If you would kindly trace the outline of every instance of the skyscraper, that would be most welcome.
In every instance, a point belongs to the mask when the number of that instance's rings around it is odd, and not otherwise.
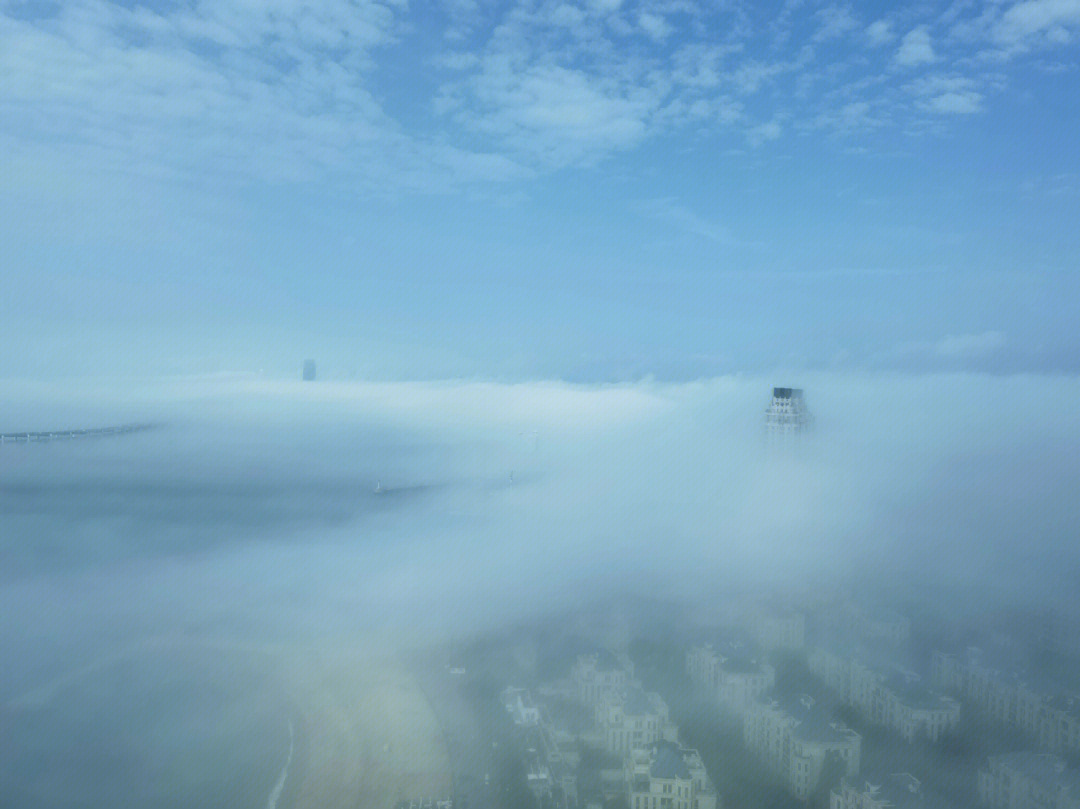
[[[304,360],[303,367],[302,377],[304,381],[314,381],[316,377],[316,362],[312,359]]]
[[[782,387],[774,387],[772,401],[766,412],[766,434],[770,442],[786,442],[807,431],[811,424],[812,419],[806,407],[802,389]]]

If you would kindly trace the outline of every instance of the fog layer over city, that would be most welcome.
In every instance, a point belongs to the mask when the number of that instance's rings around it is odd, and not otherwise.
[[[318,736],[344,708],[313,702],[326,678],[310,659],[352,683],[374,660],[625,594],[696,604],[708,615],[727,596],[844,587],[920,602],[955,616],[979,616],[998,606],[1075,610],[1080,431],[1067,406],[1080,392],[1074,378],[815,374],[789,378],[726,377],[681,384],[650,382],[578,387],[560,382],[307,383],[224,377],[52,387],[38,383],[6,387],[2,431],[63,429],[140,422],[159,426],[133,435],[0,445],[0,689],[14,728],[2,788],[21,806],[44,793],[55,806],[107,800],[119,805],[177,805],[212,794],[218,805],[263,805],[283,760],[292,761],[295,725],[312,779],[294,788],[294,805],[318,805],[305,784],[327,782]],[[774,383],[801,383],[815,420],[813,431],[786,449],[766,445],[762,416]],[[237,771],[252,785],[243,800],[223,789],[237,790]],[[326,664],[328,648],[351,657]]]
[[[5,427],[30,429],[138,420],[162,423],[156,431],[112,439],[4,446],[0,452],[4,585],[5,643],[52,644],[68,633],[120,632],[131,621],[145,631],[217,621],[269,631],[319,632],[366,623],[469,631],[502,617],[621,591],[701,597],[722,586],[784,581],[910,581],[962,591],[978,581],[980,598],[1051,600],[1076,581],[1078,425],[1058,403],[1077,400],[1076,380],[1048,377],[819,375],[802,378],[816,423],[811,437],[791,452],[766,448],[761,417],[773,380],[738,377],[675,385],[648,382],[600,387],[475,382],[305,385],[248,378],[217,378],[128,385],[87,385],[76,402],[40,386],[13,389],[5,402]]]

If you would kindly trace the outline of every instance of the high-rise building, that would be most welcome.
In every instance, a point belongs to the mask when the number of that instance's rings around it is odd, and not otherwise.
[[[302,377],[304,381],[314,381],[316,377],[316,362],[312,359],[304,360],[303,367]]]
[[[782,387],[774,387],[772,401],[766,412],[766,436],[771,440],[786,441],[808,430],[812,420],[806,407],[802,389]]]

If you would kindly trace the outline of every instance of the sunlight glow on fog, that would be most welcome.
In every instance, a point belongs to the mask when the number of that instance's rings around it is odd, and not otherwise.
[[[921,584],[960,587],[979,580],[983,595],[1042,600],[1063,590],[1046,583],[1074,581],[1078,428],[1065,409],[1044,403],[1077,400],[1077,380],[1051,377],[802,375],[816,430],[795,453],[779,454],[763,446],[762,415],[773,380],[727,377],[676,385],[649,382],[608,386],[471,382],[306,385],[249,378],[215,378],[87,387],[73,395],[32,384],[7,394],[4,429],[140,419],[168,422],[159,432],[100,442],[2,447],[3,486],[12,502],[32,486],[41,506],[5,511],[2,546],[9,578],[0,593],[4,610],[21,610],[23,640],[72,630],[72,601],[83,633],[208,624],[258,627],[258,632],[332,632],[356,625],[466,628],[509,619],[562,601],[624,591],[692,597],[757,582],[858,580],[896,585],[907,573]],[[102,486],[117,500],[116,510],[102,506]],[[389,493],[373,497],[376,482]]]

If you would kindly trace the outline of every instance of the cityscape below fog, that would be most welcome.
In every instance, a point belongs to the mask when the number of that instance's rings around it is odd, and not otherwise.
[[[829,809],[1072,808],[1080,801],[1080,713],[1078,624],[1049,615],[1015,615],[1001,624],[957,622],[931,605],[907,602],[896,608],[847,593],[806,590],[726,596],[694,605],[629,598],[450,646],[418,663],[437,714],[459,718],[458,700],[472,705],[474,716],[444,725],[453,771],[453,788],[441,800],[414,796],[397,806],[502,806],[715,809],[722,807],[825,807]]]
[[[1080,809],[1080,0],[74,0],[0,0],[0,809]]]
[[[183,803],[211,788],[222,803],[263,806],[384,806],[396,809],[958,809],[1074,809],[1080,805],[1080,615],[1073,602],[1043,602],[1017,593],[957,609],[966,596],[956,583],[903,572],[895,561],[850,572],[840,556],[776,576],[723,569],[735,560],[722,524],[705,542],[719,564],[703,576],[690,570],[690,546],[675,544],[632,576],[600,586],[602,565],[544,588],[538,605],[515,605],[515,587],[550,574],[523,568],[475,594],[482,620],[453,618],[422,631],[425,613],[451,615],[468,601],[456,587],[442,594],[407,587],[400,596],[320,607],[310,629],[282,633],[281,616],[260,626],[213,610],[199,620],[190,606],[166,619],[137,608],[124,643],[100,643],[111,622],[128,622],[112,606],[86,630],[100,639],[53,662],[9,666],[3,708],[11,738],[0,786],[20,806],[110,801]],[[229,432],[200,421],[198,445],[174,443],[184,409],[147,407],[154,420],[122,426],[8,432],[2,460],[13,473],[7,520],[21,501],[27,518],[41,520],[54,511],[47,481],[56,462],[109,457],[159,466],[162,453],[212,451]],[[838,439],[834,398],[798,387],[749,385],[742,401],[759,405],[739,414],[746,462],[760,465],[765,508],[776,509],[804,475],[826,474],[821,445]],[[385,464],[373,468],[388,479],[307,487],[277,483],[266,495],[276,503],[288,487],[300,524],[332,508],[353,536],[373,521],[402,521],[434,497],[433,545],[405,549],[406,559],[446,544],[439,528],[462,483],[431,486]],[[535,491],[540,509],[551,507],[536,457],[541,439],[559,442],[554,428],[522,428],[514,421],[501,429],[522,447],[485,468],[482,498],[509,498],[508,526],[526,512],[512,499]],[[322,438],[307,437],[328,392],[332,402],[344,392],[315,378],[314,361],[307,361],[299,383],[273,395],[308,412],[288,436],[305,447],[353,433],[337,424]],[[250,486],[237,506],[216,505],[186,484],[153,485],[154,471],[144,483],[154,503],[174,487],[178,508],[254,519],[262,496]],[[752,558],[754,567],[788,568],[783,557],[814,537],[807,533]],[[160,756],[200,778],[161,781],[146,766]],[[97,574],[77,555],[55,575],[40,567],[40,582]],[[357,574],[371,563],[333,544],[330,564]],[[118,514],[139,512],[130,483],[116,484]],[[300,543],[284,564],[307,565],[327,550]],[[125,692],[141,708],[94,720]],[[381,600],[400,613],[378,630],[370,607]],[[85,776],[76,792],[54,780],[57,766]],[[258,519],[237,560],[263,553],[250,543],[267,530]],[[174,606],[181,591],[166,579],[150,586]],[[241,574],[236,584],[275,574],[272,562]],[[96,594],[77,583],[82,607],[99,611]],[[692,442],[707,429],[675,413]],[[500,532],[487,553],[517,553]],[[159,550],[178,564],[189,553],[174,543]],[[197,519],[183,535],[196,537],[214,524]],[[362,411],[370,395],[363,388],[347,393]],[[101,746],[109,760],[87,759],[87,746]],[[57,732],[70,733],[74,746],[56,747]],[[129,542],[139,549],[148,529],[142,527]],[[164,738],[156,738],[158,722],[174,723]],[[8,592],[9,605],[24,604],[16,589]],[[616,545],[589,555],[628,552]],[[634,428],[645,441],[656,426]],[[65,482],[60,498],[78,491]],[[160,610],[148,594],[146,611]]]

